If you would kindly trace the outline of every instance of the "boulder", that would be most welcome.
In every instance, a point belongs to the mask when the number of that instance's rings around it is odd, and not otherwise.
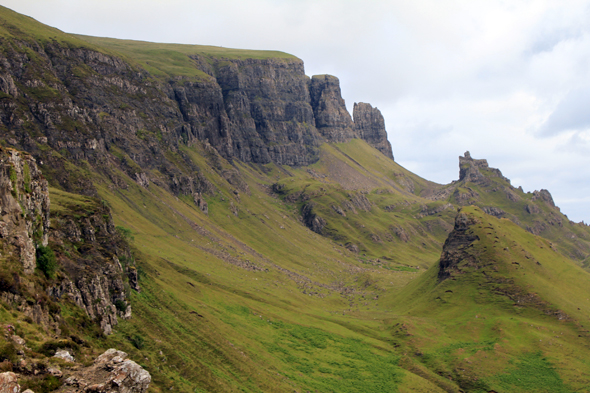
[[[0,374],[0,393],[20,393],[20,387],[18,383],[16,374],[12,372],[5,372]]]
[[[57,391],[77,393],[92,391],[97,392],[122,393],[143,393],[147,390],[151,381],[151,375],[134,361],[127,359],[127,353],[114,349],[109,349],[97,358],[92,365],[76,372],[65,379],[64,385]]]
[[[64,350],[57,350],[54,356],[54,357],[59,358],[67,362],[74,362],[75,360],[74,358],[68,351]]]

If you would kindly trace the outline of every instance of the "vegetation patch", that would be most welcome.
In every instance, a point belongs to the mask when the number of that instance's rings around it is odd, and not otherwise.
[[[573,392],[564,383],[556,368],[540,352],[526,354],[512,362],[513,366],[506,369],[504,373],[492,379],[495,382],[506,391],[515,392],[563,393],[569,393]]]
[[[37,266],[43,273],[47,278],[51,279],[55,278],[55,274],[57,269],[57,262],[56,257],[53,251],[50,247],[40,245],[37,249],[36,254],[37,262]]]

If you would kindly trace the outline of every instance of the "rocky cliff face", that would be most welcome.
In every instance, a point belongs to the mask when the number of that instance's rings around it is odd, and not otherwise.
[[[99,325],[105,334],[110,334],[113,327],[118,324],[118,318],[127,319],[131,317],[131,307],[127,301],[128,292],[130,287],[138,291],[137,275],[129,247],[114,225],[109,208],[91,198],[86,198],[83,205],[80,201],[77,205],[64,203],[52,219],[49,243],[56,251],[61,272],[57,280],[46,292],[54,299],[69,300],[84,310],[89,317]]]
[[[312,77],[310,87],[311,104],[314,112],[316,123],[316,128],[327,141],[340,142],[345,142],[357,137],[353,128],[353,122],[349,113],[346,108],[345,103],[341,96],[341,92],[338,78],[330,75],[317,75]]]
[[[338,78],[330,75],[317,75],[312,77],[310,87],[311,105],[314,111],[316,128],[326,141],[333,142],[346,142],[356,138],[365,140],[370,145],[374,147],[390,158],[394,159],[390,142],[387,140],[384,119],[379,110],[366,103],[355,103],[353,109],[353,118],[349,113],[342,98]]]
[[[466,250],[474,241],[479,240],[477,236],[470,233],[469,228],[476,223],[475,219],[460,211],[456,217],[454,227],[444,244],[439,263],[439,269],[438,276],[439,280],[443,280],[452,277],[453,275],[461,273],[461,266],[466,265],[472,265],[477,264],[477,259]]]
[[[27,154],[11,149],[0,147],[0,237],[4,246],[2,252],[3,256],[18,258],[25,274],[32,274],[36,266],[35,250],[37,245],[47,245],[49,224],[49,196],[47,182],[39,170],[33,157]]]
[[[50,376],[62,386],[56,392],[101,392],[124,393],[143,393],[147,391],[151,382],[151,376],[149,372],[132,360],[128,359],[127,353],[113,349],[109,349],[95,359],[91,365],[83,366],[76,364],[74,359],[68,351],[62,351],[54,356],[62,359],[61,363],[36,362],[27,367],[27,362],[24,358],[20,361],[23,366],[18,368],[17,372],[6,372],[0,373],[0,393],[21,393],[21,387],[19,382],[27,384],[32,380],[39,379],[43,376]],[[17,340],[23,343],[18,346],[28,349],[24,340],[18,336]],[[23,392],[34,393],[29,388]],[[28,359],[37,361],[39,359]]]
[[[59,44],[55,41],[43,43],[13,39],[3,39],[0,44],[4,51],[0,55],[0,124],[6,144],[30,152],[43,162],[42,168],[48,177],[57,181],[64,189],[92,195],[94,189],[90,181],[67,170],[65,160],[86,161],[103,172],[117,185],[125,187],[112,168],[117,167],[146,187],[151,181],[178,194],[190,195],[209,191],[200,169],[183,157],[178,148],[182,144],[207,143],[225,158],[257,163],[298,166],[311,164],[319,159],[319,145],[324,142],[341,142],[360,137],[392,158],[381,117],[376,109],[363,106],[359,113],[359,124],[355,126],[341,96],[338,78],[325,75],[309,79],[304,73],[303,62],[297,58],[221,59],[193,55],[194,66],[204,73],[198,77],[171,77],[167,80],[156,79],[139,67],[80,42],[80,46]],[[169,159],[170,150],[181,157],[182,165]],[[50,154],[51,149],[60,155]]]
[[[90,392],[137,393],[142,393],[146,392],[151,382],[151,375],[142,367],[132,360],[127,359],[128,355],[127,353],[113,349],[109,349],[98,357],[91,366],[75,369],[71,374],[64,376],[64,384],[57,392]]]
[[[8,277],[0,288],[1,298],[49,330],[58,330],[58,321],[42,303],[28,304],[26,297],[41,289],[21,276],[21,271],[25,276],[33,274],[37,266],[37,247],[50,245],[57,255],[57,276],[46,292],[55,299],[67,297],[87,312],[89,317],[97,322],[105,333],[109,334],[117,323],[117,317],[127,318],[131,317],[131,307],[126,303],[125,275],[129,275],[135,289],[139,290],[136,271],[133,266],[130,251],[127,244],[115,228],[109,208],[90,198],[80,201],[62,203],[51,221],[49,215],[50,199],[47,182],[41,173],[34,158],[28,154],[8,148],[0,148],[0,245],[3,267],[14,273],[16,278]],[[125,271],[120,262],[121,258],[127,262]]]
[[[510,181],[504,177],[499,169],[489,167],[486,159],[473,159],[471,156],[469,151],[465,151],[464,156],[459,156],[459,164],[460,170],[459,177],[459,181],[471,182],[489,186],[491,177],[498,177],[507,181]]]
[[[387,138],[387,134],[385,128],[384,118],[379,110],[366,103],[355,103],[353,110],[354,127],[358,138],[362,139],[393,160],[394,158],[391,145]]]
[[[317,151],[320,141],[314,129],[314,118],[307,86],[308,80],[304,73],[302,60],[296,59],[272,59],[253,59],[218,61],[214,63],[216,81],[221,89],[225,111],[229,121],[229,129],[234,157],[246,162],[254,162],[265,163],[274,162],[281,165],[307,165],[317,160]]]

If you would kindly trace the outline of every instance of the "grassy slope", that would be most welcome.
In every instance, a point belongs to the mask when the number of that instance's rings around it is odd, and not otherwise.
[[[440,282],[437,278],[438,266],[434,266],[401,293],[390,297],[386,301],[398,316],[391,323],[392,332],[411,356],[406,360],[419,366],[424,366],[460,382],[461,387],[469,390],[519,392],[523,391],[552,392],[586,391],[590,385],[590,375],[587,358],[589,347],[588,332],[582,325],[589,323],[587,311],[590,306],[587,289],[589,274],[553,250],[545,239],[530,234],[508,220],[499,220],[471,207],[462,209],[479,221],[470,231],[481,239],[472,246],[470,253],[478,256],[479,269],[467,269],[465,273]],[[570,316],[561,320],[550,313],[560,309]]]
[[[150,42],[75,35],[79,39],[100,47],[107,48],[126,57],[150,72],[153,76],[167,78],[180,76],[202,78],[209,76],[195,67],[195,62],[188,56],[199,55],[206,58],[223,59],[298,59],[294,56],[283,52],[273,51],[233,49],[214,46],[154,43]]]
[[[272,166],[266,168],[243,166],[239,168],[250,187],[250,195],[241,194],[238,202],[228,183],[212,170],[206,175],[221,191],[220,195],[208,199],[210,215],[206,216],[190,202],[177,198],[152,185],[145,191],[128,178],[129,189],[114,192],[100,185],[102,197],[111,205],[116,222],[132,231],[144,291],[133,296],[135,317],[129,322],[125,322],[109,340],[133,353],[128,339],[137,334],[147,338],[141,356],[149,358],[144,362],[154,377],[156,390],[170,388],[191,391],[196,385],[205,391],[281,391],[285,390],[354,391],[406,391],[411,386],[414,391],[437,391],[436,387],[423,378],[409,373],[397,365],[399,359],[381,319],[388,314],[376,299],[389,288],[400,288],[415,276],[415,272],[397,271],[368,264],[332,241],[308,230],[298,220],[299,213],[296,208],[269,194],[267,188],[283,170]],[[207,165],[196,147],[185,151],[201,166]],[[305,169],[291,169],[293,179],[306,178]],[[230,201],[240,209],[237,217],[229,211]]]
[[[43,44],[49,42],[55,42],[69,46],[78,47],[86,47],[100,52],[104,52],[103,48],[94,45],[80,39],[73,35],[65,33],[55,28],[43,24],[30,17],[17,13],[6,7],[0,6],[0,37],[7,39],[22,39]]]
[[[137,333],[147,338],[142,354],[155,380],[155,389],[191,390],[195,384],[205,391],[279,391],[286,390],[353,391],[417,391],[494,389],[498,391],[574,391],[588,387],[586,355],[588,351],[583,312],[590,304],[583,296],[588,274],[551,249],[549,242],[529,234],[508,220],[499,220],[468,207],[481,223],[476,232],[481,239],[476,248],[486,263],[496,262],[498,277],[515,279],[508,289],[523,288],[545,300],[539,307],[517,307],[478,271],[454,281],[448,280],[437,286],[435,266],[418,277],[415,271],[392,270],[399,264],[430,265],[439,257],[441,236],[417,231],[408,243],[397,241],[372,244],[364,250],[366,256],[350,253],[336,241],[311,232],[298,221],[298,203],[287,203],[267,191],[277,179],[310,194],[334,229],[345,232],[345,224],[358,228],[361,221],[368,232],[377,233],[391,223],[420,226],[432,218],[410,219],[428,202],[406,191],[385,172],[405,173],[393,162],[384,161],[381,168],[364,167],[363,173],[389,192],[370,192],[367,197],[376,204],[370,211],[341,217],[328,207],[349,191],[330,179],[329,163],[338,160],[352,167],[351,156],[360,165],[373,150],[357,140],[349,145],[325,146],[321,161],[311,169],[328,177],[318,180],[305,169],[240,166],[241,177],[249,183],[250,195],[233,196],[232,188],[216,171],[208,170],[207,176],[221,191],[209,199],[210,217],[195,209],[192,201],[179,199],[152,185],[144,191],[128,178],[129,190],[113,192],[103,187],[102,194],[112,207],[117,222],[133,231],[145,291],[134,296],[135,318],[125,323],[110,340],[132,352],[128,339]],[[198,146],[184,152],[203,168],[208,164]],[[573,318],[568,323],[543,313],[556,306]],[[403,210],[383,211],[378,205],[401,205]],[[370,263],[383,254],[393,257],[382,264]],[[230,203],[239,208],[237,217],[230,210]],[[363,237],[362,230],[348,236]],[[432,246],[423,245],[431,238]]]
[[[327,177],[318,179],[308,173],[307,168],[290,170],[291,175],[277,181],[285,186],[286,196],[302,191],[306,196],[305,200],[310,200],[317,204],[317,213],[328,221],[327,232],[340,245],[350,242],[358,245],[360,250],[359,258],[370,264],[379,258],[389,268],[395,269],[404,266],[428,268],[440,252],[440,248],[448,232],[448,224],[454,217],[455,213],[454,209],[448,209],[434,215],[417,218],[424,207],[440,206],[442,202],[434,202],[418,197],[407,189],[411,188],[416,192],[421,188],[433,186],[430,183],[412,174],[371,147],[361,140],[354,140],[346,144],[323,145],[320,161],[309,168]],[[341,206],[353,196],[363,194],[372,204],[370,211],[357,209],[357,213],[347,212],[346,218],[334,212],[333,206]],[[396,234],[396,228],[402,228],[409,238],[408,242],[403,240]],[[298,212],[302,202],[292,204]],[[376,240],[371,235],[375,235],[380,239]]]
[[[460,193],[468,193],[470,189],[479,195],[471,199],[467,204],[474,204],[481,207],[487,207],[492,206],[503,210],[512,221],[517,222],[524,228],[534,228],[541,225],[541,229],[537,229],[542,236],[552,241],[559,252],[577,261],[587,269],[590,269],[590,262],[587,258],[590,248],[590,228],[586,225],[572,222],[556,207],[551,206],[541,200],[533,201],[533,193],[525,193],[519,189],[513,188],[508,181],[501,178],[491,176],[491,170],[481,169],[482,174],[487,175],[490,181],[490,185],[484,186],[469,182],[461,182],[456,185],[449,185],[445,187],[457,187]],[[505,190],[509,190],[517,200],[512,200],[508,198]],[[458,203],[452,193],[448,200],[452,203]],[[537,207],[538,211],[528,212],[527,206]]]

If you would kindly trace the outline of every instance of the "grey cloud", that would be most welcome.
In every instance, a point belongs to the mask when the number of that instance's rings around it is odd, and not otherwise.
[[[570,91],[557,105],[555,109],[541,126],[538,132],[539,136],[554,136],[569,131],[580,131],[590,128],[590,112],[589,108],[590,98],[590,87],[585,87]]]

